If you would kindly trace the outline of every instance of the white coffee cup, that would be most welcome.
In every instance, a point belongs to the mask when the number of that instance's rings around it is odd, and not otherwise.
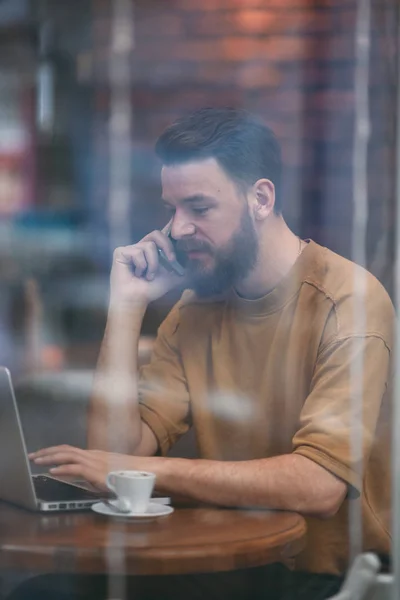
[[[114,471],[109,473],[106,480],[106,484],[109,489],[115,493],[117,506],[123,511],[129,510],[135,513],[145,513],[147,509],[154,487],[156,478],[154,473],[142,471]]]

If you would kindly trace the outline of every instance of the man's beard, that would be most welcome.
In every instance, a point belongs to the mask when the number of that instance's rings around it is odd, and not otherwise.
[[[243,214],[239,228],[232,236],[229,242],[223,247],[216,250],[207,242],[198,240],[180,240],[177,244],[177,254],[195,251],[208,253],[214,258],[215,266],[210,270],[202,266],[201,261],[192,260],[185,256],[184,261],[189,279],[189,287],[195,291],[198,296],[204,298],[222,294],[246,277],[255,265],[257,259],[259,246],[256,232],[252,221],[246,209]]]

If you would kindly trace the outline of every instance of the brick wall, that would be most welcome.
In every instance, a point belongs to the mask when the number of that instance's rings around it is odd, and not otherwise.
[[[351,256],[352,192],[352,162],[355,104],[354,87],[356,2],[348,0],[135,0],[136,46],[132,56],[132,97],[135,118],[134,139],[143,152],[173,119],[185,112],[207,105],[227,105],[244,107],[264,117],[281,140],[286,167],[284,204],[287,220],[302,236],[310,236],[346,256]],[[394,0],[372,0],[371,97],[372,134],[370,156],[370,218],[368,242],[369,262],[382,279],[387,278],[390,252],[392,247],[393,197],[392,181],[393,171],[396,9]],[[106,55],[110,24],[109,1],[95,2],[95,67],[89,77],[95,77],[98,99],[108,97],[101,66]],[[136,223],[138,234],[152,226],[157,220],[154,216],[158,193],[152,179],[146,180],[143,174],[136,177]]]

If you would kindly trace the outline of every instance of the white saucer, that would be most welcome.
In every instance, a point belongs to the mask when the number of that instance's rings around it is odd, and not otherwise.
[[[112,509],[112,507],[102,502],[98,502],[91,506],[92,510],[97,513],[108,516],[123,518],[150,519],[166,516],[174,512],[174,508],[170,506],[154,502],[150,502],[145,513],[138,513],[134,512],[122,513]]]

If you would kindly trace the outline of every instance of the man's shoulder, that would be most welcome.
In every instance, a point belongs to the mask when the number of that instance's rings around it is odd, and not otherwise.
[[[338,335],[356,335],[362,331],[371,334],[375,333],[389,339],[392,334],[391,329],[394,319],[394,308],[389,295],[380,281],[368,270],[346,258],[337,254],[329,249],[314,243],[315,247],[313,268],[303,281],[313,286],[331,302],[333,312],[336,316]]]
[[[392,308],[392,303],[388,294],[381,282],[369,271],[365,268],[325,247],[320,246],[314,243],[317,250],[315,254],[317,258],[315,262],[316,266],[306,277],[305,281],[315,285],[324,293],[331,298],[334,303],[339,304],[343,299],[361,294],[365,302],[373,301],[377,299]]]

